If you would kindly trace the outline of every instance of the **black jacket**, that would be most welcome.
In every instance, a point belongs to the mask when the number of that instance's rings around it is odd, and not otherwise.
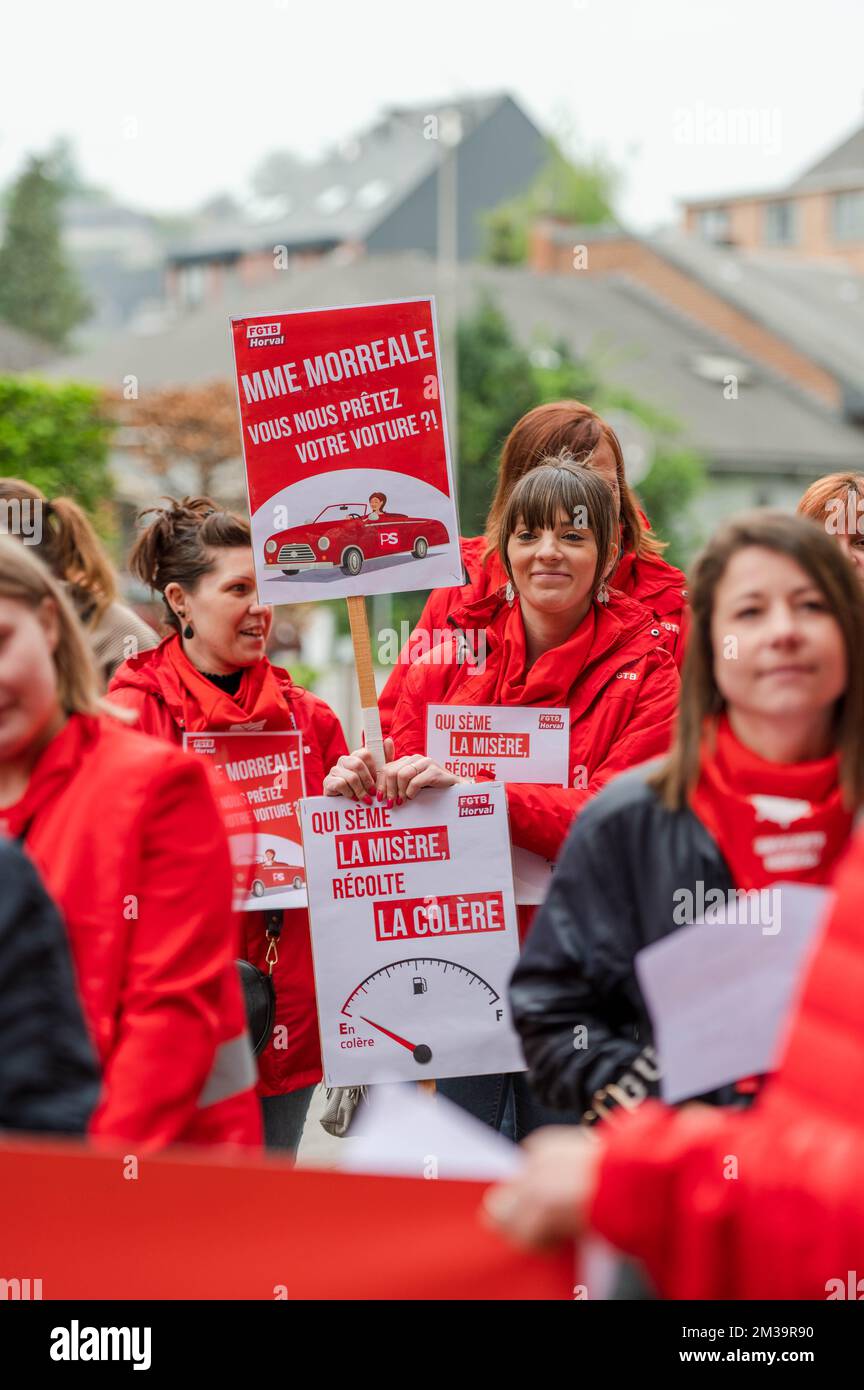
[[[33,864],[16,843],[0,838],[0,1129],[83,1134],[99,1094],[99,1068],[81,1010],[65,927]]]
[[[651,1027],[633,965],[638,950],[683,925],[682,890],[689,890],[697,903],[699,880],[705,892],[734,890],[732,876],[712,836],[690,810],[667,811],[647,784],[647,775],[660,765],[656,760],[615,778],[581,811],[561,852],[546,901],[538,910],[511,983],[511,1004],[534,1088],[542,1101],[555,1108],[588,1110],[587,1119],[597,1118],[619,1101],[626,1104],[660,1093]],[[741,1102],[735,1090],[728,1088],[704,1098],[719,1103]]]

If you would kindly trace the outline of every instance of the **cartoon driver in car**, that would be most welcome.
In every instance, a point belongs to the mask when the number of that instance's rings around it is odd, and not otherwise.
[[[385,509],[387,501],[387,497],[384,493],[375,491],[371,494],[368,500],[370,512],[366,519],[373,522],[386,515]]]

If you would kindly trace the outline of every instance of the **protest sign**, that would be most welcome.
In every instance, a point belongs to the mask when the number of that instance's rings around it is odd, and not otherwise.
[[[504,788],[492,785],[426,791],[400,807],[354,803],[342,798],[309,798],[300,807],[307,870],[314,965],[326,1085],[352,1085],[523,1070],[521,1048],[511,1024],[506,986],[519,954]]]
[[[784,883],[753,891],[708,889],[703,921],[684,926],[636,953],[636,973],[651,1016],[662,1073],[661,1096],[670,1104],[704,1094],[746,1077],[768,1073],[776,1067],[790,1012],[819,924],[824,920],[831,902],[829,891],[819,885]]]
[[[463,706],[429,705],[427,709],[426,753],[439,765],[461,777],[474,778],[481,774],[490,775],[498,781],[567,786],[570,729],[569,710],[551,707]],[[516,903],[534,905],[542,902],[548,890],[554,864],[542,857],[515,845],[512,853]]]
[[[220,732],[184,735],[184,748],[211,760],[249,810],[237,820],[243,828],[238,838],[231,835],[233,859],[238,876],[238,898],[234,906],[246,910],[306,907],[306,880],[299,820],[299,803],[305,792],[302,739],[300,731],[268,733]],[[248,833],[250,811],[254,835]]]
[[[432,298],[282,313],[231,320],[256,572],[262,601],[276,604],[457,585],[463,578]]]

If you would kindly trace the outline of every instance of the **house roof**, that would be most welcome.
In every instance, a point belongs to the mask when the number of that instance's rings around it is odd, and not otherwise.
[[[854,179],[864,186],[864,123],[803,172],[791,187],[796,188],[803,188],[814,183],[822,185],[828,180],[843,179],[847,180]]]
[[[851,394],[864,396],[864,275],[854,273],[839,262],[818,262],[728,248],[676,232],[642,240],[650,247],[762,325],[778,334],[836,377]]]
[[[456,279],[459,313],[469,313],[482,293],[488,293],[508,318],[517,337],[525,343],[565,341],[576,354],[596,360],[604,381],[626,389],[682,422],[682,441],[700,450],[715,470],[810,475],[862,464],[864,435],[757,364],[749,364],[749,379],[734,402],[724,399],[722,385],[699,374],[696,362],[710,356],[741,358],[741,352],[685,316],[670,310],[648,291],[624,278],[540,274],[522,268],[464,265]],[[437,293],[437,271],[434,261],[417,254],[362,258],[349,265],[324,260],[302,272],[279,275],[269,285],[252,287],[217,306],[206,306],[181,317],[158,333],[136,337],[128,332],[110,337],[83,354],[55,361],[44,374],[117,384],[118,364],[138,377],[140,389],[233,377],[228,318],[339,304],[355,304]]]
[[[387,109],[373,125],[318,162],[296,165],[279,214],[264,221],[238,220],[211,223],[169,249],[168,260],[178,265],[190,260],[227,258],[280,246],[329,248],[344,242],[361,241],[438,165],[442,144],[425,133],[429,115],[444,110],[457,112],[463,138],[510,98],[502,93],[490,96]]]

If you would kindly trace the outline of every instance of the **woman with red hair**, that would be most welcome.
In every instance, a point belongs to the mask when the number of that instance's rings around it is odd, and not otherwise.
[[[620,558],[610,584],[628,597],[645,604],[666,636],[663,643],[680,669],[686,633],[687,590],[685,574],[662,559],[665,544],[653,534],[626,479],[622,447],[612,427],[588,406],[574,400],[564,400],[537,406],[519,420],[506,439],[501,456],[498,480],[483,536],[460,539],[466,584],[433,591],[378,700],[383,726],[388,730],[420,634],[425,634],[430,647],[441,643],[451,611],[493,594],[508,581],[497,551],[499,528],[511,493],[519,478],[549,457],[566,455],[602,475],[612,488],[620,522]]]
[[[825,531],[837,541],[855,567],[859,578],[864,584],[864,474],[846,473],[834,473],[818,479],[804,493],[798,504],[797,513],[811,518],[824,527]]]

